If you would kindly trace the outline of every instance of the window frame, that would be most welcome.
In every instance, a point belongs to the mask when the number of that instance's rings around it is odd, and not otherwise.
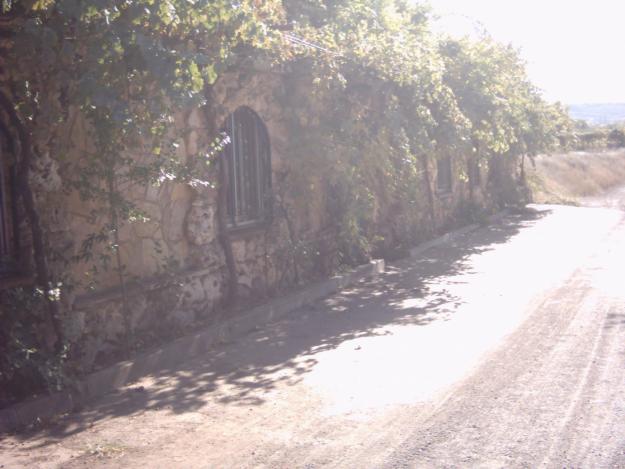
[[[257,113],[247,106],[240,106],[225,119],[224,131],[229,139],[224,148],[225,182],[227,187],[226,194],[226,228],[230,231],[236,231],[259,227],[270,223],[272,215],[272,182],[271,149],[269,135],[265,125]]]
[[[443,195],[451,194],[453,190],[453,169],[451,156],[447,155],[436,158],[436,189],[438,194]]]
[[[482,181],[482,177],[480,163],[478,159],[471,159],[470,162],[471,173],[469,177],[471,178],[471,182],[473,185],[473,187],[480,187]]]
[[[8,143],[0,134],[0,278],[3,282],[8,278],[13,278],[23,273],[19,268],[19,244],[17,202],[16,169]]]

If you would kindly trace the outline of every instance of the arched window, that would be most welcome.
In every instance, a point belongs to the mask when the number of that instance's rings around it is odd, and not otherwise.
[[[247,107],[240,107],[228,117],[225,126],[225,131],[230,140],[224,149],[225,153],[227,193],[227,211],[229,228],[235,228],[249,226],[263,223],[269,220],[271,213],[271,162],[269,138],[265,125],[256,113]]]

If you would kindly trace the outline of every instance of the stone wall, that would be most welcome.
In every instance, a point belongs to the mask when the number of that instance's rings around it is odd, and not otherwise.
[[[32,184],[51,253],[51,265],[57,277],[74,288],[62,290],[63,312],[67,337],[71,343],[70,357],[81,372],[89,371],[99,362],[116,356],[131,330],[136,341],[167,337],[183,331],[199,321],[207,323],[218,320],[229,277],[223,248],[218,235],[217,192],[214,187],[164,181],[161,185],[129,186],[126,194],[150,219],[125,224],[120,231],[120,249],[128,283],[125,288],[126,309],[116,273],[111,269],[94,272],[90,261],[76,262],[71,259],[80,251],[80,243],[103,224],[89,220],[93,206],[64,185],[64,179],[81,153],[90,150],[88,125],[76,114],[61,137],[66,139],[71,150],[64,161],[54,161],[44,150],[32,173]],[[301,156],[293,153],[299,145],[289,133],[289,118],[276,97],[283,98],[295,89],[296,93],[307,93],[305,87],[285,83],[284,75],[267,72],[224,74],[214,86],[211,99],[214,104],[210,111],[195,109],[181,112],[175,125],[186,132],[178,154],[182,162],[204,164],[198,160],[212,137],[210,129],[222,127],[227,116],[240,106],[248,106],[260,116],[269,133],[273,176],[274,214],[270,223],[252,230],[231,234],[230,239],[240,293],[244,304],[279,294],[299,282],[306,282],[331,273],[338,265],[337,234],[332,217],[331,200],[322,181],[316,181],[303,189],[290,177]],[[377,195],[374,207],[374,229],[380,239],[378,253],[399,244],[406,245],[423,240],[450,224],[459,208],[471,200],[480,205],[490,204],[485,195],[486,176],[482,176],[480,184],[470,187],[466,178],[455,178],[450,193],[438,193],[436,189],[436,159],[428,156],[422,185],[418,188],[422,205],[411,212],[416,219],[406,224],[406,207],[400,205],[372,180],[372,189]],[[312,125],[323,113],[300,114],[300,125]],[[452,174],[465,174],[466,158],[455,158]],[[206,167],[205,179],[215,181],[218,173],[214,165]],[[104,252],[98,247],[95,256]]]
[[[137,340],[150,340],[179,333],[199,321],[217,320],[228,279],[223,248],[218,238],[217,191],[214,187],[195,186],[167,181],[157,186],[129,187],[127,195],[150,220],[125,223],[120,230],[120,250],[126,270],[126,309],[123,303],[117,275],[111,268],[94,273],[91,269],[93,261],[74,262],[70,259],[79,252],[81,242],[103,225],[88,221],[93,203],[81,199],[76,191],[63,190],[64,167],[45,158],[33,174],[33,185],[52,250],[59,252],[59,261],[53,264],[56,274],[74,287],[71,291],[63,290],[64,315],[68,339],[72,342],[71,357],[81,371],[88,371],[98,362],[114,355],[123,346],[129,327]],[[187,130],[178,154],[181,161],[192,162],[210,142],[210,128],[220,127],[231,112],[243,105],[250,107],[260,116],[266,126],[270,137],[274,192],[281,197],[270,224],[230,235],[242,305],[279,293],[297,281],[303,282],[328,273],[336,266],[332,237],[327,228],[330,222],[323,212],[322,195],[311,196],[308,206],[297,206],[281,183],[291,161],[286,149],[291,148],[280,106],[276,106],[273,96],[281,85],[280,77],[267,74],[223,76],[215,86],[213,100],[217,104],[210,116],[198,109],[181,112],[176,125]],[[80,152],[90,150],[86,125],[78,116],[68,137],[73,147],[69,160],[78,159]],[[292,247],[295,238],[298,243],[306,242],[320,252],[308,266],[294,266]],[[212,182],[217,175],[214,165],[206,170],[205,178]],[[95,247],[94,259],[104,251],[104,247]],[[288,216],[281,212],[288,205]]]

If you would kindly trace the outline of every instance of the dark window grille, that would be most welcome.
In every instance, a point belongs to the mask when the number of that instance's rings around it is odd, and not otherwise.
[[[256,113],[247,107],[240,107],[228,117],[225,127],[225,131],[231,141],[225,146],[225,155],[228,190],[227,205],[228,222],[231,228],[248,226],[268,221],[271,213],[271,163],[269,139],[267,131],[263,123]]]
[[[451,192],[452,188],[452,172],[451,159],[448,155],[443,157],[440,157],[437,161],[437,190],[442,193]]]
[[[475,186],[479,186],[481,183],[481,169],[479,165],[479,161],[475,160],[470,162],[470,168],[472,172],[470,176],[472,184]]]
[[[9,156],[5,151],[2,140],[0,138],[0,276],[15,273],[16,269],[16,241],[17,241],[15,220],[16,210],[15,202],[16,198],[15,173],[15,169],[10,160]]]

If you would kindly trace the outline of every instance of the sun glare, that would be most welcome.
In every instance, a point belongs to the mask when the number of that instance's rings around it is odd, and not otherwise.
[[[599,0],[592,2],[581,2],[528,0],[523,2],[504,2],[492,0],[429,0],[434,12],[439,18],[435,26],[437,30],[457,36],[478,34],[485,30],[499,41],[512,44],[521,50],[522,57],[527,61],[528,71],[535,84],[542,89],[547,100],[571,103],[625,102],[625,88],[622,83],[625,72],[625,62],[621,59],[623,39],[622,20],[625,16],[625,3],[608,0]]]

